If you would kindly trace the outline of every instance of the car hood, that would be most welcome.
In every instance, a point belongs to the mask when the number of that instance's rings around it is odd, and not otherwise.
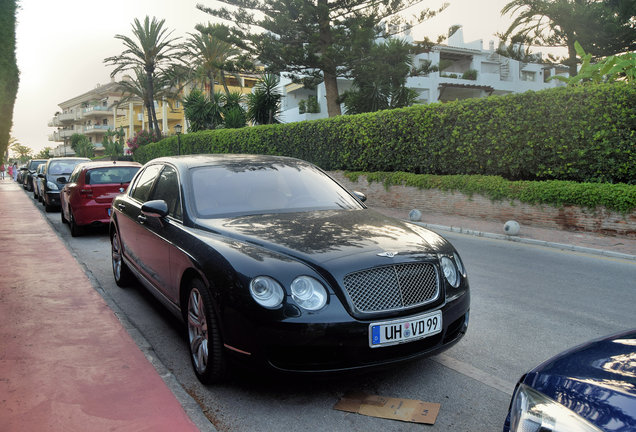
[[[387,264],[394,253],[399,261],[421,259],[422,254],[430,254],[453,251],[451,245],[440,236],[415,224],[387,217],[369,209],[361,210],[334,210],[262,215],[252,215],[230,218],[197,220],[197,224],[203,229],[253,244],[309,262],[321,264],[337,259],[345,263],[350,259],[358,259],[365,254],[373,257],[380,263]],[[389,256],[377,256],[387,251]]]
[[[605,431],[628,431],[636,430],[636,330],[631,330],[590,342],[567,351],[545,362],[528,373],[523,382],[562,404]]]

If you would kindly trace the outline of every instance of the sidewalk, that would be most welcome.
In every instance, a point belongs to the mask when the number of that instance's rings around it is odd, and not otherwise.
[[[95,290],[79,265],[19,185],[8,179],[0,181],[0,428],[4,432],[27,431],[198,431],[181,405],[99,294]]]

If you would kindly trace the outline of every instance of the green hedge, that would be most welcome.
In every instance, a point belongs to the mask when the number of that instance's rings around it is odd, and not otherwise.
[[[402,172],[345,172],[345,176],[355,183],[363,175],[370,182],[377,182],[382,183],[387,187],[393,185],[399,185],[415,187],[419,189],[437,189],[447,191],[457,191],[469,196],[477,194],[487,197],[494,201],[509,200],[515,199],[527,204],[545,204],[557,207],[569,205],[593,209],[600,206],[625,214],[629,213],[636,208],[636,185],[597,183],[581,183],[569,181],[550,180],[546,181],[508,181],[499,176],[465,175],[451,175],[447,176],[415,174]]]
[[[15,32],[16,26],[16,0],[0,0],[0,161],[2,160],[8,145],[14,109],[14,105],[17,93],[19,80],[19,73],[17,65],[15,52],[16,44]]]
[[[416,106],[402,109],[287,124],[199,132],[181,136],[183,153],[215,153],[219,152],[280,154],[308,160],[328,170],[404,172],[443,175],[472,174],[500,176],[509,180],[566,180],[582,182],[636,183],[636,86],[628,84],[605,84],[599,85],[551,89],[544,91]],[[158,156],[176,154],[176,137],[138,149],[135,158],[143,162]]]

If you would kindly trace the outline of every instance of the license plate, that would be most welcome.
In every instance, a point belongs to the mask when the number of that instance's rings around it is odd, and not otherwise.
[[[442,330],[442,312],[439,310],[434,312],[409,318],[383,322],[373,323],[369,325],[369,346],[373,348],[398,344],[414,341],[440,333]]]

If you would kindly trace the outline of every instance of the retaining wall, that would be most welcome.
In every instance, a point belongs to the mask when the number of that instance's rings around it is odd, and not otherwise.
[[[421,189],[405,186],[391,186],[387,189],[382,183],[373,182],[369,183],[364,176],[359,177],[357,182],[352,182],[340,171],[329,173],[348,189],[363,192],[368,196],[368,204],[399,209],[406,212],[416,208],[425,214],[426,210],[444,213],[499,221],[503,223],[511,219],[525,225],[574,231],[581,231],[632,238],[636,238],[636,210],[625,215],[602,208],[588,209],[572,206],[555,207],[547,205],[533,205],[515,201],[493,201],[481,195],[467,196],[460,192],[450,192],[433,189]]]

